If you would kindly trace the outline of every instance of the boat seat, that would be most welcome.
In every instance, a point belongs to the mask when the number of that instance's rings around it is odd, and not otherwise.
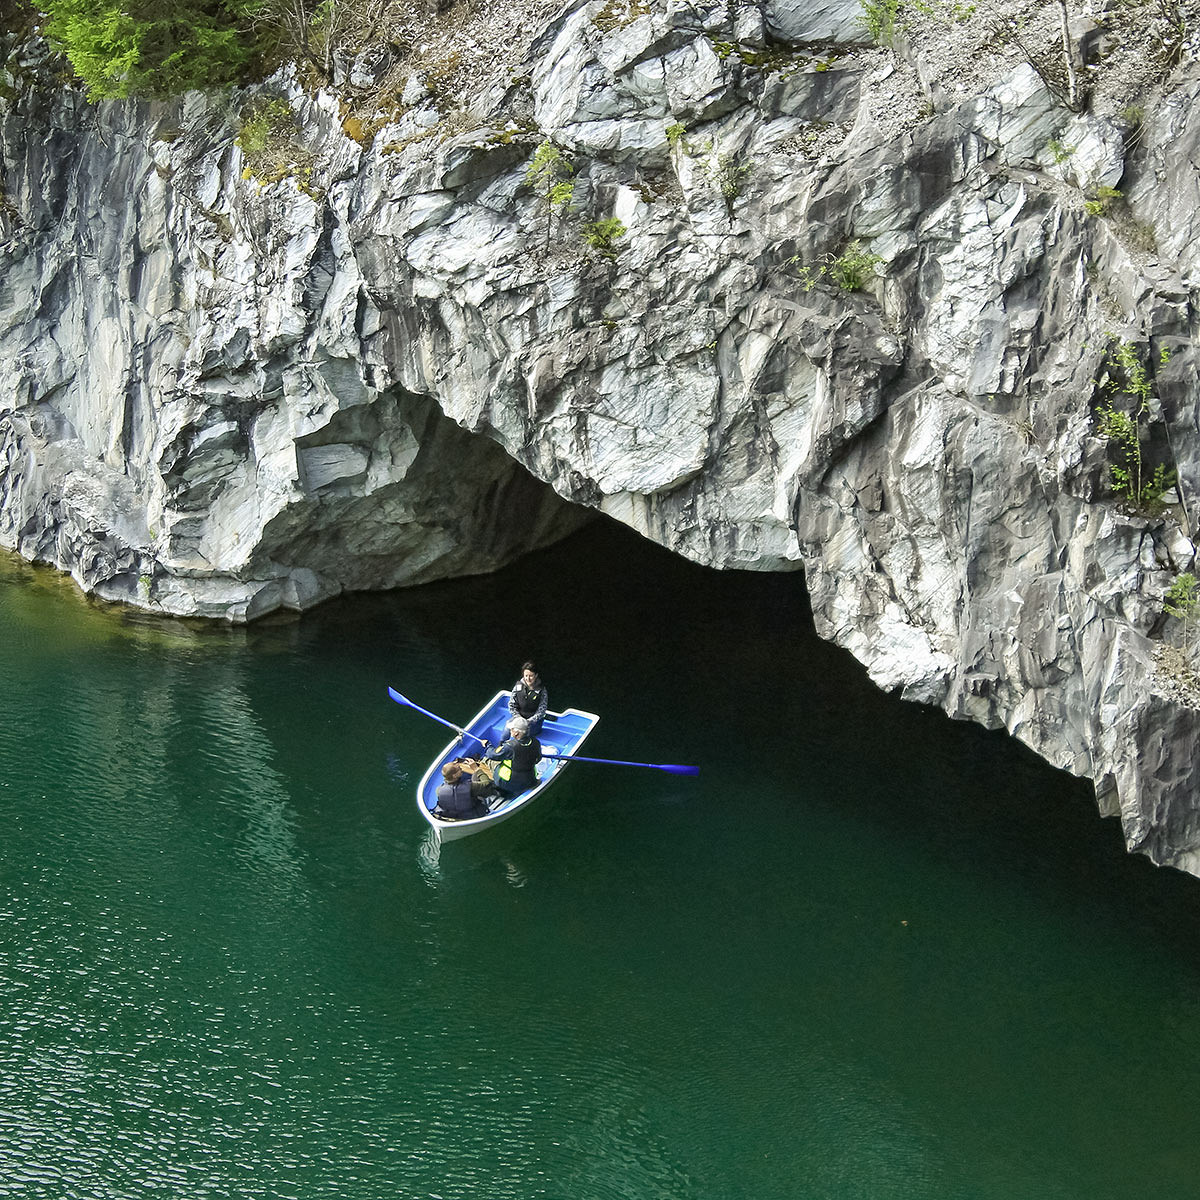
[[[536,777],[540,782],[548,778],[560,765],[559,760],[543,758],[537,765],[535,769]],[[548,743],[541,742],[543,755],[548,754],[552,755],[560,753],[559,747]]]

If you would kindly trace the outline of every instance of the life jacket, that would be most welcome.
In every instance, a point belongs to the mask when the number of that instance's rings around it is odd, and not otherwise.
[[[496,773],[497,780],[502,783],[508,783],[515,774],[525,786],[531,786],[536,778],[535,768],[541,757],[541,746],[537,739],[531,736],[526,740],[514,745],[511,757],[504,759]]]
[[[464,774],[455,784],[443,783],[439,785],[436,792],[437,806],[445,816],[460,817],[474,815],[478,807],[477,800],[472,795],[470,776]]]
[[[518,714],[527,719],[532,718],[537,712],[542,700],[543,688],[539,687],[531,689],[522,681],[513,686],[512,697]]]

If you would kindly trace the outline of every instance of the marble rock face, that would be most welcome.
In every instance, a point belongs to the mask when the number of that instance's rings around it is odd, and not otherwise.
[[[84,589],[152,609],[245,621],[283,606],[302,610],[336,593],[489,570],[603,512],[678,553],[715,567],[805,571],[819,632],[853,652],[882,688],[1015,735],[1055,765],[1095,780],[1101,810],[1120,816],[1131,849],[1200,874],[1199,712],[1159,669],[1165,589],[1193,563],[1200,477],[1196,327],[1200,80],[1185,67],[1148,109],[1130,152],[1109,120],[1068,112],[1029,65],[1017,62],[975,93],[942,86],[880,49],[833,58],[806,45],[857,41],[856,6],[769,0],[760,5],[627,5],[625,19],[597,21],[598,4],[571,4],[537,36],[512,84],[479,93],[469,119],[449,121],[423,83],[372,137],[350,137],[333,95],[305,93],[285,74],[243,94],[93,106],[49,83],[36,47],[11,58],[0,129],[5,174],[0,226],[0,543],[70,571]],[[1159,516],[1131,515],[1114,498],[1094,411],[1113,339],[1133,345],[1153,372],[1146,457],[1178,470],[1175,503]],[[260,180],[235,140],[238,113],[262,93],[289,99],[297,155],[312,171]],[[549,138],[573,172],[569,212],[550,211],[525,176],[537,144]],[[1124,224],[1089,214],[1076,171],[1123,191]],[[866,256],[854,288],[831,270],[850,248]],[[621,221],[611,247],[588,245],[590,221]],[[1068,138],[1080,157],[1060,170],[1046,149]]]

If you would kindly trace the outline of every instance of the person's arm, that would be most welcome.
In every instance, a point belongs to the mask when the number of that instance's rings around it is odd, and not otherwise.
[[[535,722],[541,722],[544,718],[546,714],[548,706],[548,690],[544,685],[541,690],[541,700],[538,708],[533,720]]]
[[[518,716],[519,712],[516,703],[515,695],[518,682],[511,691],[508,703],[508,709],[511,715]]]
[[[513,740],[511,738],[504,741],[492,751],[486,755],[487,760],[499,762],[512,756]]]

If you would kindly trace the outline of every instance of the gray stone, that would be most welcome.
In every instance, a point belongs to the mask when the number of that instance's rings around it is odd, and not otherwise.
[[[772,36],[782,41],[796,43],[829,41],[842,42],[861,42],[867,40],[862,20],[863,10],[859,0],[768,0],[762,5],[765,26]]]
[[[542,32],[522,73],[532,81],[521,115],[483,93],[468,125],[449,124],[424,93],[366,148],[343,135],[336,96],[290,93],[317,168],[306,184],[246,180],[223,98],[86,107],[47,78],[0,102],[0,148],[9,167],[0,251],[0,543],[60,567],[97,595],[167,612],[248,621],[282,606],[302,610],[345,590],[391,587],[492,569],[604,512],[678,553],[715,567],[805,571],[818,631],[852,651],[882,688],[1016,736],[1053,764],[1095,780],[1100,809],[1120,818],[1128,844],[1157,861],[1200,873],[1200,814],[1195,761],[1199,713],[1155,657],[1170,628],[1161,603],[1175,572],[1194,568],[1200,482],[1200,371],[1195,340],[1200,82],[1189,65],[1148,108],[1138,152],[1129,157],[1113,123],[1068,114],[1029,65],[1006,64],[968,94],[867,49],[823,71],[802,51],[785,68],[755,58],[757,22],[746,5],[673,5],[598,28],[587,5],[572,4]],[[1178,469],[1177,503],[1156,517],[1127,514],[1109,487],[1109,454],[1092,417],[1110,334],[1137,346],[1154,366],[1145,460]],[[770,38],[842,38],[859,8],[772,4],[761,8]],[[572,211],[551,216],[525,176],[535,145],[547,138],[571,163]],[[1117,221],[1087,215],[1082,189],[1119,179],[1131,209]],[[616,215],[626,228],[606,256],[587,249],[580,223]],[[857,289],[836,284],[853,244],[868,258]],[[1067,166],[1046,151],[1052,139],[1076,147]]]

